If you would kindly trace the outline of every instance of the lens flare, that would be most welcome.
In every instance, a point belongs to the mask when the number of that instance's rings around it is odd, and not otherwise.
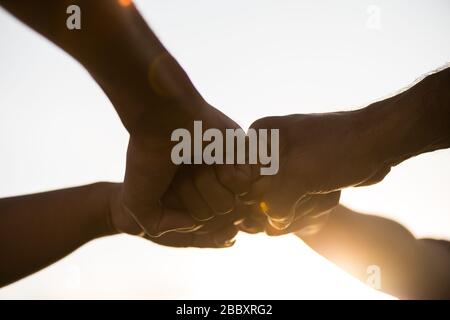
[[[119,5],[121,5],[123,7],[127,7],[131,5],[132,4],[132,0],[118,0]]]
[[[267,203],[263,201],[262,200],[259,204],[259,206],[263,214],[264,213],[266,215],[268,215],[269,211],[269,207]]]

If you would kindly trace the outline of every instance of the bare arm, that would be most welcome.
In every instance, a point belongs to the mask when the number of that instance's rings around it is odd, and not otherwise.
[[[302,238],[310,247],[343,269],[364,282],[368,279],[367,268],[373,264],[380,268],[381,290],[385,292],[404,299],[450,299],[450,243],[442,241],[417,239],[401,225],[391,220],[375,216],[358,213],[340,205],[332,211],[328,221],[319,232]]]
[[[119,185],[111,183],[97,183],[91,185],[35,194],[2,199],[0,201],[0,287],[17,280],[55,262],[91,240],[114,233],[109,221],[110,213],[110,197],[112,193]]]
[[[118,233],[117,227],[112,220],[112,213],[118,204],[118,195],[121,191],[121,184],[102,182],[84,186],[9,198],[0,199],[0,287],[11,283],[46,267],[67,255],[86,243],[97,238]],[[169,233],[151,240],[161,245],[176,247],[225,248],[234,244],[233,239],[237,232],[236,226],[227,224],[223,227],[216,226],[200,233]],[[154,184],[161,184],[158,180]]]
[[[62,1],[44,0],[40,1],[26,0],[0,0],[1,5],[20,20],[68,53],[87,69],[99,84],[111,100],[122,121],[129,132],[143,132],[152,125],[165,124],[172,116],[171,123],[176,124],[177,118],[184,124],[189,114],[196,112],[195,107],[203,103],[198,93],[183,70],[171,56],[160,42],[132,3],[127,6],[121,6],[117,0],[92,1],[88,0]],[[66,25],[67,14],[66,10],[69,5],[78,5],[81,11],[81,30],[69,30]],[[173,114],[176,110],[178,117],[174,119]]]
[[[257,199],[266,203],[266,213],[273,225],[278,225],[281,230],[295,220],[294,212],[299,216],[303,212],[294,209],[300,203],[304,204],[309,198],[324,194],[330,194],[347,187],[369,185],[381,181],[390,171],[392,167],[411,157],[427,152],[450,147],[450,67],[428,76],[407,90],[388,99],[376,102],[361,110],[316,114],[297,114],[285,116],[264,118],[257,121],[251,126],[256,129],[280,129],[280,167],[276,176],[260,177],[245,197],[251,200]]]
[[[350,113],[355,125],[354,130],[366,138],[366,154],[374,164],[380,167],[386,166],[390,167],[398,164],[404,160],[423,153],[450,147],[450,67],[427,76],[410,88],[390,98],[372,104],[365,108]]]
[[[127,156],[127,164],[122,193],[118,195],[122,200],[122,206],[118,206],[114,220],[120,230],[128,233],[137,234],[143,232],[152,237],[176,230],[191,230],[198,225],[198,221],[190,217],[188,213],[163,208],[160,201],[174,178],[178,170],[170,159],[171,142],[170,135],[175,128],[191,128],[194,120],[201,119],[208,126],[215,128],[237,128],[237,124],[206,103],[194,87],[185,72],[159,41],[133,4],[121,5],[119,1],[113,0],[94,1],[90,0],[59,1],[47,0],[38,1],[28,0],[19,1],[11,0],[0,0],[0,4],[19,19],[67,52],[83,65],[101,87],[109,98],[130,135],[130,139]],[[81,30],[69,30],[66,25],[67,14],[66,10],[69,5],[77,5],[81,10]],[[208,183],[213,183],[222,194],[227,193],[229,200],[226,207],[233,207],[234,197],[213,176]],[[235,167],[229,167],[227,171],[233,171]]]

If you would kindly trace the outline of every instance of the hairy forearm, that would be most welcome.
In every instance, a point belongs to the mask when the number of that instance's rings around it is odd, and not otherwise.
[[[10,283],[39,270],[62,258],[84,244],[96,238],[114,233],[109,222],[110,212],[110,198],[120,185],[109,183],[97,183],[90,185],[10,198],[0,199],[0,286]]]
[[[112,102],[124,125],[130,133],[139,133],[155,126],[169,123],[171,118],[174,127],[180,126],[182,121],[197,114],[196,107],[205,103],[192,84],[184,71],[163,46],[132,3],[126,6],[120,5],[120,1],[112,0],[93,1],[89,0],[58,1],[48,0],[39,1],[29,0],[0,0],[1,5],[20,20],[67,52],[83,65],[105,92]],[[81,11],[81,30],[69,30],[66,25],[67,14],[66,10],[69,5],[78,5]],[[155,122],[152,118],[158,118],[160,122]],[[173,116],[176,111],[179,117]]]
[[[413,235],[398,223],[384,218],[358,213],[339,205],[331,214],[328,222],[319,233],[301,238],[313,249],[343,269],[362,281],[366,282],[370,275],[368,271],[370,266],[377,266],[379,271],[381,290],[400,298],[413,299],[444,298],[450,298],[450,277],[447,271],[450,264],[450,253],[443,247],[437,246],[433,243],[415,239]]]
[[[365,146],[369,149],[368,153],[381,165],[395,165],[413,156],[426,152],[450,147],[450,67],[441,71],[428,76],[409,89],[393,97],[373,104],[363,109],[354,112],[359,125],[359,130],[366,134]]]

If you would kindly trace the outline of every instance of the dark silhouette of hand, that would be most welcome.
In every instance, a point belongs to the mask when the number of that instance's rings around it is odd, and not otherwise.
[[[362,136],[352,112],[303,115],[293,115],[278,117],[270,117],[257,120],[251,127],[257,129],[280,129],[280,168],[277,175],[256,177],[248,194],[242,197],[247,202],[255,201],[260,204],[260,210],[266,214],[269,222],[275,229],[282,230],[286,228],[315,208],[316,214],[330,210],[338,204],[340,194],[339,190],[345,187],[370,184],[381,180],[389,171],[390,167],[380,166],[373,156],[369,146],[370,136]]]
[[[233,225],[238,218],[234,212],[236,195],[248,191],[250,183],[250,175],[245,173],[245,166],[225,165],[183,165],[175,166],[170,158],[171,150],[174,144],[170,140],[170,134],[164,137],[150,131],[142,137],[131,137],[127,157],[127,169],[124,183],[113,206],[112,219],[117,229],[130,234],[141,234],[160,243],[167,239],[174,242],[181,240],[180,245],[184,246],[196,241],[213,246],[217,246],[217,240],[210,245],[211,236],[205,234],[225,231],[226,235],[232,234],[237,229]],[[238,128],[237,124],[216,109],[210,106],[200,106],[196,119],[202,120],[204,128],[233,129]],[[192,232],[202,227],[202,232],[197,231],[196,235],[202,234],[201,240],[192,237],[185,232]],[[177,235],[169,236],[157,239],[156,238],[170,231],[176,231]],[[184,127],[192,131],[193,120]],[[208,223],[211,227],[205,228],[204,223],[208,220],[215,220]],[[223,246],[224,241],[218,241],[219,245]],[[161,123],[157,130],[161,130]]]

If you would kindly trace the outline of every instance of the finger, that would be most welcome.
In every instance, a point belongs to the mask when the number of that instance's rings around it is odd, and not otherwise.
[[[330,213],[339,205],[339,201],[341,193],[341,191],[338,191],[327,194],[314,195],[313,199],[316,203],[312,208],[307,215],[300,216],[289,228],[289,232],[296,232],[299,237],[315,234],[321,230],[328,220]],[[297,207],[296,209],[296,216],[297,214]]]
[[[221,248],[229,247],[233,246],[235,242],[235,238],[238,232],[238,228],[237,227],[233,225],[234,226],[229,226],[213,234],[212,237],[216,246],[216,247]],[[203,243],[199,240],[206,240],[203,238],[198,237],[197,241],[194,243]]]
[[[195,186],[193,181],[187,176],[179,177],[175,183],[174,188],[184,207],[189,213],[192,217],[199,221],[205,221],[209,220],[214,217],[213,211],[209,206]]]
[[[166,207],[183,211],[187,207],[185,207],[181,198],[178,193],[178,191],[175,187],[175,183],[172,183],[166,193],[163,195],[162,200],[163,205]]]
[[[382,181],[385,177],[391,171],[391,167],[389,166],[386,167],[376,172],[375,174],[365,181],[357,185],[357,187],[367,186],[375,184]]]
[[[243,231],[250,234],[255,234],[261,232],[263,232],[265,228],[264,224],[259,221],[250,218],[246,218],[239,224],[238,225],[239,230]]]
[[[295,211],[295,220],[298,220],[306,216],[320,216],[324,212],[328,211],[332,209],[338,205],[341,193],[341,191],[338,191],[325,194],[313,194],[305,197],[300,201],[296,204]]]
[[[250,166],[246,164],[240,165],[218,165],[214,167],[217,178],[221,184],[235,195],[241,195],[249,192],[251,183],[251,170]]]
[[[199,227],[199,223],[193,218],[185,211],[175,210],[177,209],[172,209],[161,206],[162,210],[161,218],[158,230],[160,235],[168,232],[175,231],[181,231],[179,232],[188,231],[192,231]]]
[[[294,213],[293,208],[299,197],[301,197],[301,193],[294,190],[298,187],[297,183],[291,186],[288,184],[295,179],[290,178],[284,184],[278,183],[280,186],[276,188],[277,180],[280,180],[280,176],[264,176],[255,181],[252,185],[249,193],[239,197],[240,200],[247,204],[253,204],[258,203],[261,211],[263,213],[268,217],[268,222],[276,228],[281,230],[287,227],[292,221],[294,217]]]
[[[238,231],[236,227],[232,227],[224,229],[220,232],[216,233],[211,233],[202,235],[198,235],[194,233],[183,233],[173,232],[165,234],[160,237],[156,238],[146,237],[145,238],[160,245],[183,248],[189,247],[206,248],[225,248],[233,246],[235,242],[234,239]]]
[[[144,238],[158,244],[166,246],[175,247],[191,247],[193,243],[193,237],[194,237],[193,233],[182,233],[172,232],[160,236],[156,238],[145,235],[142,237]]]
[[[299,202],[295,209],[295,219],[288,228],[281,230],[271,227],[266,228],[267,235],[276,236],[294,232],[301,232],[305,233],[316,232],[319,226],[323,225],[327,218],[326,216],[338,205],[340,196],[340,191],[334,193],[313,195],[305,198],[309,200]]]
[[[302,182],[295,176],[295,172],[283,171],[287,174],[280,173],[273,177],[273,179],[269,191],[264,194],[265,212],[269,219],[269,221],[275,228],[284,229],[293,221],[295,212],[294,209],[298,201],[299,201],[307,194],[302,189]]]
[[[243,220],[243,216],[240,210],[235,209],[231,212],[225,215],[220,215],[216,216],[212,219],[204,223],[201,229],[195,232],[198,234],[215,233],[225,228],[239,224]]]
[[[283,230],[279,230],[269,225],[266,228],[266,234],[270,236],[279,236],[288,234],[293,233],[304,235],[315,233],[321,230],[321,229],[325,224],[328,219],[330,213],[333,209],[322,213],[322,215],[315,217],[314,216],[308,217],[295,221],[287,228]]]
[[[238,225],[240,230],[251,234],[262,232],[265,230],[265,226],[267,222],[267,218],[265,214],[260,209],[259,203],[254,203],[256,204],[242,206],[243,218]]]
[[[252,179],[252,165],[248,164],[237,164],[236,166],[235,164],[236,176],[237,184],[240,188],[239,192],[234,193],[238,195],[248,193],[250,190]]]
[[[159,146],[157,142],[153,143],[134,138],[130,138],[127,154],[127,164],[120,202],[120,210],[124,213],[123,216],[128,221],[127,225],[137,225],[139,228],[133,228],[131,233],[135,233],[136,229],[140,229],[138,232],[146,231],[153,235],[158,234],[162,210],[159,204],[159,201],[169,186],[177,169],[170,160],[170,149],[168,148]],[[189,223],[178,226],[182,228],[189,226]],[[184,219],[179,221],[185,223]],[[161,183],[155,183],[156,180]]]
[[[243,195],[239,196],[239,199],[246,204],[250,205],[259,202],[267,191],[270,190],[272,180],[272,176],[264,176],[253,182],[250,188],[249,192]]]
[[[246,206],[247,210],[245,212],[245,217],[238,226],[240,230],[248,233],[253,234],[265,231],[265,227],[267,223],[267,218],[265,214],[261,210],[259,204],[255,204]]]
[[[213,168],[214,167],[203,167],[199,170],[196,171],[193,177],[194,183],[201,196],[203,199],[213,211],[215,214],[222,215],[230,212],[233,210],[235,201],[234,195],[222,185],[220,183],[217,178]]]
[[[216,166],[215,168],[216,174],[220,182],[235,195],[240,195],[248,192],[250,187],[251,179],[251,168],[248,161],[247,147],[248,143],[248,138],[243,130],[239,128],[238,134],[234,136],[233,147],[234,145],[234,150],[229,150],[227,145],[226,156],[226,164]]]
[[[198,227],[198,223],[191,217],[185,212],[174,209],[170,209],[165,207],[159,203],[157,216],[160,216],[159,222],[156,226],[152,215],[143,215],[138,218],[130,209],[125,206],[124,207],[125,212],[129,214],[129,216],[133,218],[134,222],[141,228],[144,234],[150,237],[158,237],[164,234],[169,232],[180,231],[191,231]]]

